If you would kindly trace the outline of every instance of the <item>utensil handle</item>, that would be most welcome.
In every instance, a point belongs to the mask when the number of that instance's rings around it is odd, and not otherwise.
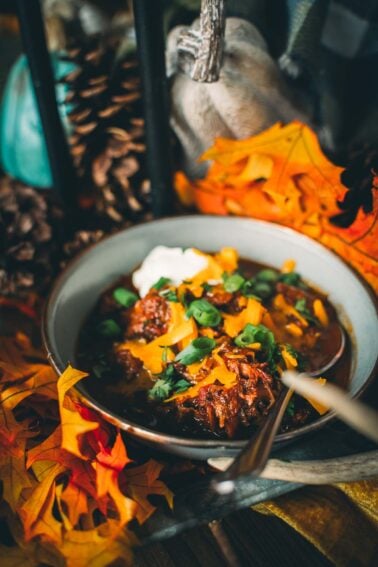
[[[277,399],[272,409],[264,421],[262,425],[252,437],[246,446],[235,459],[229,468],[221,475],[215,479],[215,483],[232,480],[240,476],[253,473],[254,476],[258,476],[260,472],[264,469],[268,460],[275,437],[289,401],[292,395],[293,391],[284,388]]]
[[[346,423],[365,435],[369,438],[378,443],[378,412],[357,400],[350,398],[350,394],[342,390],[337,386],[328,382],[321,385],[303,373],[299,374],[292,371],[285,371],[281,378],[287,387],[291,388],[301,395],[309,396],[324,406],[334,410],[338,417]]]

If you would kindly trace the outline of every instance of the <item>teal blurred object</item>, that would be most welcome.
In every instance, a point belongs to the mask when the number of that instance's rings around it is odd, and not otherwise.
[[[0,163],[3,170],[11,176],[35,187],[48,188],[52,186],[52,178],[47,151],[37,105],[26,56],[21,54],[9,73],[0,107]],[[59,111],[65,131],[69,135],[70,127],[67,115],[72,106],[64,102],[69,88],[66,84],[58,83],[55,88]],[[57,82],[77,67],[74,63],[62,60],[58,53],[51,53],[51,61],[54,75]]]

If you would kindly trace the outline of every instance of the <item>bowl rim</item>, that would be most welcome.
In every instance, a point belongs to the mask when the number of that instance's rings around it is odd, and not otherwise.
[[[64,284],[72,269],[81,262],[82,257],[104,242],[117,237],[121,234],[139,230],[144,226],[172,221],[201,219],[205,222],[216,219],[226,222],[238,220],[247,221],[260,226],[273,227],[310,243],[317,248],[326,252],[336,260],[344,265],[358,281],[368,295],[375,309],[375,313],[378,318],[378,299],[368,283],[355,268],[350,265],[338,254],[312,238],[289,227],[268,221],[246,217],[237,217],[213,215],[191,214],[193,215],[178,215],[162,217],[121,229],[115,233],[106,235],[99,241],[91,244],[71,259],[56,278],[43,308],[41,331],[43,343],[47,353],[47,359],[59,377],[63,373],[66,367],[59,362],[59,354],[54,351],[49,335],[48,316],[59,290]],[[182,437],[163,432],[153,430],[123,417],[107,408],[87,392],[83,382],[79,382],[74,387],[82,401],[88,406],[95,410],[107,421],[142,441],[159,444],[167,444],[195,449],[230,449],[239,450],[247,443],[248,439],[238,440],[196,438]],[[275,444],[282,444],[293,441],[318,430],[326,424],[337,417],[335,411],[330,411],[314,421],[304,426],[288,432],[276,434]],[[353,394],[352,398],[359,398],[372,383],[378,371],[378,353],[372,371],[357,391]]]

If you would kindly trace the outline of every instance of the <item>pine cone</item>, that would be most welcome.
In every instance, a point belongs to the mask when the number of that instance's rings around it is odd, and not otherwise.
[[[0,293],[4,295],[19,295],[30,290],[37,291],[43,291],[51,280],[56,268],[56,256],[57,246],[56,231],[61,221],[61,211],[34,189],[5,176],[0,178]]]
[[[74,106],[69,116],[73,129],[73,133],[70,140],[72,153],[81,182],[82,190],[79,201],[83,209],[94,210],[106,222],[104,228],[108,229],[115,225],[122,226],[126,218],[133,221],[142,220],[150,208],[149,201],[149,184],[145,177],[145,151],[143,114],[137,61],[133,55],[118,61],[117,57],[117,49],[114,43],[101,43],[99,38],[92,38],[87,45],[68,49],[68,56],[79,68],[64,78],[71,88],[67,100]]]

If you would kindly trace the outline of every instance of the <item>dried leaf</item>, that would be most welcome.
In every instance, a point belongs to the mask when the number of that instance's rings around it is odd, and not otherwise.
[[[131,547],[137,543],[135,536],[129,532],[120,528],[118,524],[108,520],[106,526],[86,531],[74,530],[67,533],[61,546],[60,551],[66,559],[66,566],[69,567],[102,567],[109,565],[116,560],[122,560],[123,564],[127,565],[131,565],[132,561]]]
[[[57,520],[53,512],[53,508],[55,501],[55,482],[53,482],[47,495],[43,505],[39,512],[36,520],[30,527],[30,531],[24,533],[28,540],[40,536],[41,540],[49,540],[58,546],[62,543],[62,532],[63,526],[61,521]]]
[[[120,559],[130,565],[131,559],[131,548],[137,541],[125,526],[136,516],[141,522],[155,510],[147,501],[148,494],[162,494],[169,500],[170,493],[163,483],[157,480],[162,466],[154,467],[154,461],[141,468],[141,478],[138,485],[138,466],[131,473],[132,483],[125,479],[130,461],[121,433],[103,419],[94,411],[81,404],[71,388],[87,374],[69,367],[58,380],[40,351],[34,349],[27,337],[21,335],[0,341],[0,478],[2,482],[3,500],[13,512],[8,521],[20,549],[9,554],[9,565],[15,565],[27,555],[32,557],[31,566],[43,563],[59,566],[103,566]],[[38,429],[30,429],[36,415],[40,416]],[[138,497],[138,502],[130,495],[133,490]]]
[[[205,178],[192,182],[179,171],[176,177],[176,188],[181,201],[186,205],[194,203],[203,213],[225,215],[232,214],[251,217],[276,222],[300,231],[330,247],[344,258],[363,275],[376,291],[378,290],[378,268],[377,221],[378,207],[377,190],[373,185],[374,209],[368,213],[360,210],[354,222],[347,228],[337,228],[330,220],[340,212],[338,204],[344,200],[347,190],[340,180],[343,169],[335,165],[323,154],[315,133],[307,126],[297,121],[284,126],[276,124],[267,130],[245,140],[217,139],[212,147],[203,154],[201,160],[213,160]]]
[[[154,494],[163,496],[166,500],[171,508],[173,507],[173,494],[162,481],[158,480],[163,465],[154,460],[150,460],[143,465],[127,469],[125,472],[125,487],[130,497],[138,503],[138,507],[136,517],[141,524],[149,518],[156,508],[148,501],[148,496]]]
[[[79,445],[80,441],[79,437],[83,434],[98,428],[100,423],[91,421],[82,418],[80,414],[76,411],[76,407],[74,403],[65,397],[67,392],[79,381],[88,374],[77,370],[69,365],[59,379],[57,385],[62,434],[62,448],[79,457],[84,459],[88,458],[82,452]]]
[[[70,522],[74,527],[78,524],[80,517],[88,513],[88,508],[87,495],[85,491],[79,486],[70,481],[60,495],[60,500],[65,506],[67,511],[67,515]]]
[[[64,466],[53,462],[45,462],[43,471],[40,475],[41,480],[28,498],[19,510],[20,515],[23,521],[26,542],[33,537],[35,525],[40,519],[45,506],[50,496],[51,488],[58,476],[66,470]]]
[[[11,547],[0,545],[0,551],[1,563],[2,567],[37,567],[38,563],[28,552],[20,547],[13,546]]]
[[[8,503],[13,511],[17,509],[22,492],[32,486],[31,481],[25,467],[24,455],[17,457],[9,455],[0,467],[0,479],[1,477],[3,487],[2,494],[3,499]]]

